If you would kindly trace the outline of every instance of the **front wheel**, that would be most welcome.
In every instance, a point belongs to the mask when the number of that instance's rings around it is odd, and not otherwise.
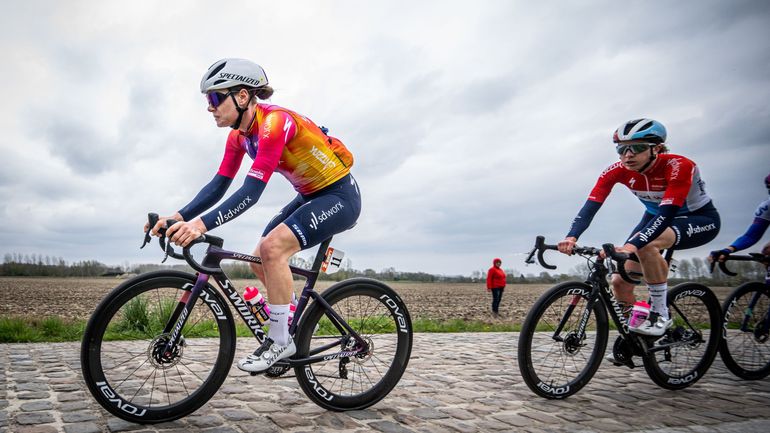
[[[115,416],[134,423],[158,423],[178,419],[196,410],[210,399],[222,384],[228,374],[235,350],[235,333],[232,315],[219,293],[210,285],[206,284],[180,332],[178,342],[171,350],[165,350],[170,334],[167,330],[174,311],[180,312],[180,303],[190,292],[195,282],[195,276],[176,271],[160,271],[141,275],[120,285],[105,297],[93,313],[86,327],[81,348],[81,366],[84,379],[92,395],[101,405]]]
[[[518,364],[522,377],[529,388],[538,395],[550,399],[558,399],[565,398],[577,392],[589,382],[601,364],[608,340],[608,324],[607,313],[602,302],[596,297],[592,309],[588,309],[588,302],[593,288],[587,284],[579,282],[565,282],[554,287],[541,296],[530,310],[522,326],[518,343]]]
[[[697,283],[682,283],[670,289],[667,295],[668,308],[673,324],[661,338],[651,338],[649,351],[643,358],[645,369],[652,380],[661,387],[674,390],[686,388],[695,383],[703,377],[711,365],[717,352],[720,338],[721,308],[717,298],[708,287]]]
[[[723,337],[719,351],[723,362],[732,373],[741,378],[748,380],[757,380],[766,377],[770,372],[770,292],[764,283],[756,282],[749,282],[738,287],[725,301],[723,307]]]
[[[396,292],[379,281],[362,278],[356,278],[338,283],[326,290],[322,296],[336,314],[354,330],[363,340],[357,341],[319,301],[314,302],[302,316],[297,337],[297,353],[294,358],[313,358],[314,362],[295,367],[296,377],[302,389],[309,398],[323,408],[338,411],[363,409],[377,403],[393,389],[403,375],[410,357],[412,342],[412,328],[410,316],[406,306]]]

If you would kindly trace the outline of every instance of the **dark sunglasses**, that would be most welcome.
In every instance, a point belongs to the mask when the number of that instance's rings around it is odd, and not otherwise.
[[[206,93],[206,98],[208,103],[214,108],[216,108],[224,102],[228,96],[230,96],[233,92],[231,91],[226,93],[214,92]]]
[[[655,145],[650,143],[638,143],[634,144],[621,144],[616,146],[616,150],[619,155],[623,155],[630,149],[633,154],[638,154],[648,149]]]

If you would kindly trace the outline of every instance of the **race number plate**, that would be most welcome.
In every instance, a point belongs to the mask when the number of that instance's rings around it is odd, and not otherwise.
[[[339,271],[342,261],[345,254],[343,251],[329,247],[326,253],[326,255],[321,267],[321,271],[327,274],[332,274]]]

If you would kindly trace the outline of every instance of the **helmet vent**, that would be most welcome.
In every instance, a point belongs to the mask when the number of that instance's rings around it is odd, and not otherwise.
[[[639,119],[637,120],[630,121],[625,125],[624,129],[623,134],[626,135],[630,133],[631,129],[633,129],[638,123],[641,119]]]
[[[220,65],[213,69],[211,73],[206,77],[206,81],[214,76],[225,67],[227,62],[222,62]]]
[[[221,80],[217,80],[212,84],[217,85],[221,83],[228,81],[224,79],[219,79]]]

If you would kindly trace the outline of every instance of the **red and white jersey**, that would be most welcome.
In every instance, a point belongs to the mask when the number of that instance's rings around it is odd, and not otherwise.
[[[707,193],[697,165],[692,161],[680,155],[666,154],[659,154],[649,169],[642,174],[625,168],[620,161],[608,167],[600,176],[590,194],[588,200],[603,203],[610,193],[615,184],[620,183],[629,188],[645,206],[650,213],[657,214],[659,205],[673,205],[680,206],[679,215],[694,211],[709,203],[711,199]]]

